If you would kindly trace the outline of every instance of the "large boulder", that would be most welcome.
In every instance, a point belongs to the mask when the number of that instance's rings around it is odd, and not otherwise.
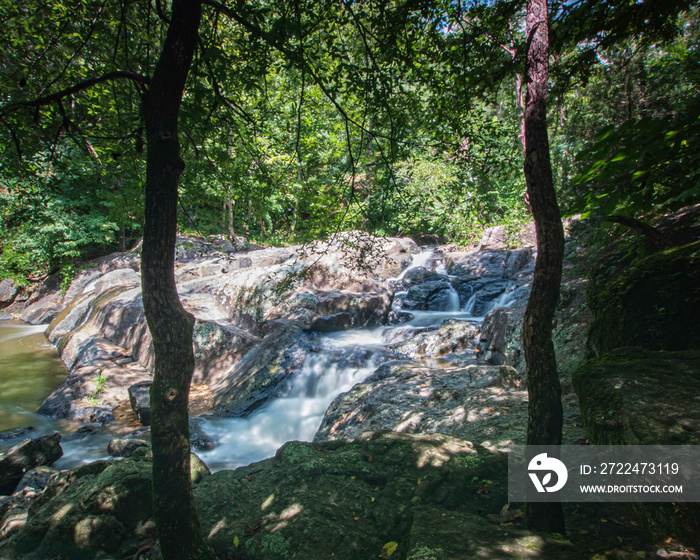
[[[439,519],[448,526],[453,510],[479,518],[484,527],[499,527],[485,518],[485,514],[497,512],[505,501],[505,456],[488,453],[465,442],[437,434],[414,436],[402,434],[379,434],[354,442],[334,442],[321,445],[292,442],[281,448],[274,458],[232,471],[222,471],[205,478],[194,490],[203,528],[216,552],[222,557],[234,556],[242,560],[283,558],[334,558],[352,560],[386,557],[389,548],[401,559],[410,549],[416,555],[419,543],[409,543],[407,538],[415,532],[422,533],[426,517]],[[461,539],[471,541],[476,551],[483,546],[478,537],[463,534]],[[453,546],[466,547],[464,543],[443,542],[442,547],[449,554]],[[498,549],[503,535],[494,532],[491,547]],[[236,507],[230,507],[230,496],[236,496]]]
[[[447,270],[450,274],[467,277],[512,277],[530,270],[534,265],[533,253],[531,249],[521,249],[512,251],[506,250],[490,250],[448,253],[446,257]]]
[[[411,361],[394,361],[386,363],[367,379],[335,399],[328,409],[314,440],[319,442],[357,437],[366,431],[390,430],[409,433],[429,433],[436,432],[496,446],[514,441],[524,441],[526,410],[526,395],[519,389],[520,379],[515,369],[505,366],[480,366],[433,368]]]
[[[49,466],[59,459],[64,453],[59,444],[62,436],[58,433],[26,440],[16,445],[0,457],[0,494],[5,495],[12,494],[26,472],[39,466]]]
[[[402,305],[402,308],[408,310],[424,310],[443,311],[449,309],[451,301],[451,295],[456,292],[448,280],[437,280],[414,285],[409,288],[407,296]]]
[[[53,418],[63,418],[86,421],[101,422],[110,422],[114,420],[114,410],[121,404],[129,399],[128,389],[132,385],[150,380],[151,376],[150,372],[131,359],[126,351],[102,339],[93,339],[86,343],[80,356],[81,362],[61,383],[41,405],[39,412]]]
[[[427,357],[447,357],[456,352],[475,349],[479,338],[479,327],[477,323],[451,319],[444,321],[441,325],[436,327],[418,328],[409,326],[388,330],[383,338],[389,350],[395,355],[408,358]]]
[[[671,352],[650,350],[638,347],[624,347],[602,355],[587,362],[574,373],[573,381],[580,400],[581,413],[590,443],[599,445],[700,445],[700,407],[697,402],[697,396],[700,392],[700,350],[691,350]],[[635,506],[638,518],[655,539],[665,538],[670,534],[700,547],[700,508],[697,503],[687,502],[676,504],[639,504]]]
[[[19,290],[12,279],[3,279],[0,283],[0,308],[3,308],[11,304],[14,300]]]
[[[54,273],[49,276],[35,289],[31,293],[29,297],[24,303],[20,314],[20,318],[23,322],[31,324],[47,324],[63,309],[64,301],[64,296],[61,289],[61,277],[59,273]]]
[[[210,386],[214,396],[214,407],[217,412],[232,416],[246,416],[273,396],[294,371],[303,363],[310,348],[307,337],[296,323],[288,321],[279,321],[274,329],[262,339],[261,343],[248,352],[234,367],[228,376],[221,378]]]
[[[193,488],[204,534],[220,558],[270,560],[282,557],[362,560],[396,554],[398,558],[470,558],[477,557],[526,559],[545,547],[549,558],[570,558],[569,543],[536,535],[518,527],[500,525],[500,512],[507,499],[507,463],[505,455],[491,453],[472,444],[438,434],[415,435],[383,433],[351,442],[331,442],[321,445],[297,442],[287,443],[273,458],[233,471],[223,471],[207,476],[205,471]],[[60,557],[66,560],[137,557],[153,548],[155,532],[152,518],[150,453],[138,449],[134,456],[120,461],[101,461],[53,476],[42,494],[34,499],[25,520],[0,545],[0,557],[22,560],[36,560]]]
[[[666,250],[652,255],[635,263],[608,282],[601,285],[593,285],[589,293],[589,301],[595,317],[591,325],[588,340],[588,352],[592,357],[622,346],[638,346],[658,350],[681,350],[700,347],[700,284],[697,280],[700,276],[700,240],[687,245]]]

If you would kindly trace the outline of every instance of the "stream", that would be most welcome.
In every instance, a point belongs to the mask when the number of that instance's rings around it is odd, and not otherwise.
[[[318,335],[314,340],[318,351],[309,354],[303,364],[280,391],[281,396],[272,399],[246,418],[199,417],[200,429],[218,444],[213,450],[197,452],[213,471],[231,469],[270,457],[287,441],[311,441],[320,426],[326,410],[336,397],[369,377],[382,362],[388,359],[384,343],[395,329],[422,328],[441,324],[446,318],[481,323],[484,317],[473,315],[475,294],[462,306],[457,291],[451,288],[443,311],[410,311],[414,319],[404,323],[367,330],[354,330]],[[61,432],[64,457],[55,464],[56,468],[67,469],[92,461],[109,457],[106,450],[109,438],[122,436],[134,428],[120,426],[86,426],[82,423],[51,419],[34,413],[43,401],[58,385],[67,373],[56,352],[43,335],[46,326],[29,326],[14,322],[0,322],[0,431],[30,425],[35,428],[27,437],[32,437],[57,430]],[[414,256],[414,262],[397,277],[386,282],[399,282],[409,270],[428,265],[434,252],[426,251]],[[498,307],[508,307],[516,301],[512,291],[507,289],[490,303],[483,315]],[[445,275],[444,263],[433,261],[429,267]],[[399,302],[406,292],[396,292],[395,297]]]

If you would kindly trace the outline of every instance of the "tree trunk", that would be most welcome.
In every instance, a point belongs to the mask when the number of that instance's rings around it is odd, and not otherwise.
[[[561,400],[561,388],[558,376],[552,337],[553,316],[558,302],[562,270],[564,239],[562,223],[553,184],[547,132],[546,115],[548,68],[548,29],[546,0],[527,0],[527,54],[525,76],[527,86],[525,118],[526,154],[524,167],[528,196],[536,226],[538,251],[532,288],[524,319],[523,340],[527,369],[529,404],[527,445],[561,445],[563,416]],[[531,529],[563,533],[565,528],[561,503],[526,503],[527,524]]]
[[[153,341],[155,357],[154,379],[151,391],[151,437],[153,453],[153,495],[154,513],[162,553],[166,560],[216,558],[203,537],[194,504],[190,476],[190,450],[187,406],[194,361],[192,342],[194,317],[182,308],[176,289],[174,275],[174,252],[177,223],[178,181],[185,165],[179,155],[178,115],[186,80],[197,41],[201,8],[199,0],[174,0],[167,36],[148,91],[143,100],[147,139],[147,166],[144,237],[142,255],[142,280],[144,309]]]

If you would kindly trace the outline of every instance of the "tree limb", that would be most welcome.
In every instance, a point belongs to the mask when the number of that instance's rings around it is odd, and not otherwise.
[[[39,97],[35,99],[15,102],[0,108],[0,114],[6,114],[27,107],[37,107],[49,105],[75,93],[88,89],[95,85],[109,81],[120,79],[127,79],[141,85],[148,85],[149,81],[148,77],[131,70],[117,70],[92,78],[83,81],[64,89],[51,94]]]
[[[672,247],[673,245],[672,241],[665,236],[662,232],[650,225],[631,217],[619,215],[612,215],[603,218],[603,221],[622,225],[641,233],[658,249],[663,249]]]

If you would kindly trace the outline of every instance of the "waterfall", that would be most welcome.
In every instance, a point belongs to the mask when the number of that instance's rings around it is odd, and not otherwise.
[[[277,449],[289,441],[311,441],[320,425],[328,407],[337,396],[363,381],[376,369],[381,351],[381,332],[385,329],[377,329],[373,331],[348,331],[327,335],[321,338],[322,351],[308,355],[304,363],[280,392],[284,395],[273,399],[245,418],[204,418],[201,423],[202,430],[217,442],[217,447],[209,451],[197,452],[213,471],[234,468],[273,456]],[[360,356],[353,356],[353,352],[359,352]]]
[[[412,255],[412,261],[407,268],[402,271],[396,278],[390,279],[391,280],[397,281],[402,279],[408,271],[420,267],[425,267],[428,262],[434,254],[434,250],[427,250],[417,254]]]
[[[500,308],[511,307],[515,303],[517,299],[515,295],[515,291],[507,289],[502,293],[494,300],[489,304],[485,310],[484,315],[496,309]]]
[[[476,294],[472,294],[472,295],[467,302],[463,308],[462,311],[470,315],[473,315],[476,299]]]
[[[451,312],[460,311],[460,306],[459,295],[455,289],[451,285],[448,294],[448,302],[445,311]]]

